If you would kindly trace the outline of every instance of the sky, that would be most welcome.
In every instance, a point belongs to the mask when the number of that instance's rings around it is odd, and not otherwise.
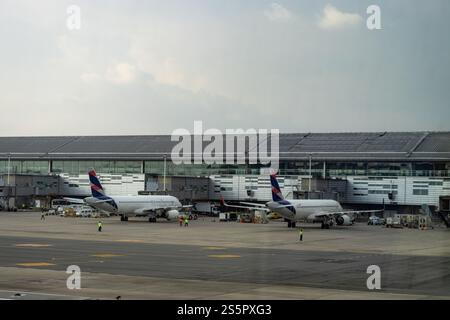
[[[278,129],[283,132],[438,131],[450,131],[450,0],[417,1],[411,0],[286,1],[184,0],[175,1],[109,0],[33,1],[1,0],[0,8],[0,136],[101,135],[170,134],[176,129],[185,128],[192,132],[194,121],[203,121],[203,128],[234,129]],[[366,25],[368,5],[377,4],[381,11],[381,30],[369,30]],[[80,29],[69,29],[66,22],[73,17],[67,10],[72,4],[80,8]]]

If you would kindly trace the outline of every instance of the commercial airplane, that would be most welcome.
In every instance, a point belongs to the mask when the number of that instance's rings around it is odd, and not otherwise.
[[[178,219],[181,214],[178,210],[182,208],[191,206],[183,206],[177,198],[173,196],[163,195],[148,195],[126,196],[107,196],[96,174],[95,170],[90,170],[89,175],[90,185],[92,196],[83,199],[63,198],[71,202],[87,204],[97,209],[111,213],[119,214],[121,217],[121,221],[128,221],[128,217],[143,216],[149,216],[149,222],[156,222],[156,218],[165,218],[168,220]]]
[[[321,222],[321,229],[328,229],[335,223],[340,226],[352,225],[354,220],[350,215],[362,213],[371,213],[382,212],[382,210],[354,211],[344,211],[339,202],[332,200],[286,200],[282,194],[275,174],[271,174],[270,178],[272,190],[272,200],[264,204],[259,204],[244,202],[240,202],[246,206],[227,205],[222,198],[222,204],[229,207],[244,208],[251,210],[259,210],[265,212],[276,212],[288,221],[288,227],[294,228],[297,221],[304,221]]]

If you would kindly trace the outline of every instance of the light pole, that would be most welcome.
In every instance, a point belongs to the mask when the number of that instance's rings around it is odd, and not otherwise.
[[[11,155],[9,152],[8,157],[7,174],[7,194],[6,201],[7,201],[6,205],[9,211],[10,205],[11,190],[10,183],[10,177],[11,159]]]
[[[8,161],[7,176],[7,184],[9,190],[10,182],[10,164],[11,156],[12,155],[8,154]]]
[[[165,193],[166,191],[166,160],[167,156],[165,154],[164,157],[164,164],[163,179],[163,189]]]
[[[312,154],[310,154],[309,157],[309,192],[311,192],[311,188],[312,176]],[[309,194],[308,197],[309,199]]]

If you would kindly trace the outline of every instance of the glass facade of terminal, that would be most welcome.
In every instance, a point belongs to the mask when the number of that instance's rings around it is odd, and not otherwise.
[[[56,160],[52,162],[51,169],[53,173],[57,173],[80,174],[87,173],[90,169],[94,168],[97,172],[102,173],[117,174],[140,173],[142,172],[142,161],[113,161],[91,160],[93,161],[85,160],[60,160]]]
[[[440,162],[384,162],[344,161],[340,162],[334,161],[330,161],[322,162],[312,161],[311,166],[311,172],[313,176],[320,177],[326,177],[363,176],[450,176],[450,163]],[[282,162],[280,166],[280,174],[287,175],[309,175],[309,161],[289,161],[287,162]]]
[[[164,161],[142,161],[132,160],[128,161],[118,160],[54,160],[50,161],[44,160],[10,160],[8,169],[8,160],[0,160],[0,174],[5,174],[9,172],[13,174],[47,174],[50,167],[51,173],[57,173],[80,174],[87,173],[89,169],[94,168],[98,173],[123,174],[144,173],[154,175],[162,175],[164,171]],[[450,177],[450,162],[392,162],[338,161],[311,161],[311,172],[313,176],[318,177],[372,176],[425,176]],[[189,176],[232,175],[259,175],[262,165],[229,165],[225,164],[219,165],[196,164],[176,165],[167,159],[166,166],[166,175]],[[310,175],[309,161],[280,161],[279,175]]]
[[[48,174],[49,169],[49,165],[48,161],[44,160],[10,160],[12,161],[4,160],[0,160],[0,173],[4,174],[8,173],[8,162],[9,164],[9,172],[12,174]]]
[[[233,174],[239,175],[252,174],[260,174],[260,166],[248,165],[237,165],[217,164],[213,165],[203,164],[187,164],[176,165],[168,160],[166,163],[166,174],[169,175],[194,176],[220,175]],[[161,175],[164,171],[164,161],[145,161],[144,166],[144,172],[150,174]]]

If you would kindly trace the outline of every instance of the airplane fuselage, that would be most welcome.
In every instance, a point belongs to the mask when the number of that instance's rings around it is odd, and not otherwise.
[[[138,215],[147,215],[152,212],[156,213],[156,212],[170,208],[176,209],[181,207],[182,205],[176,197],[164,195],[140,195],[136,196],[108,196],[102,199],[91,197],[86,198],[85,201],[90,205],[98,209],[111,213],[115,213],[131,217]]]
[[[266,205],[269,209],[292,221],[309,220],[315,220],[315,215],[329,212],[335,212],[344,211],[338,201],[332,200],[282,200],[280,201],[269,201]]]

